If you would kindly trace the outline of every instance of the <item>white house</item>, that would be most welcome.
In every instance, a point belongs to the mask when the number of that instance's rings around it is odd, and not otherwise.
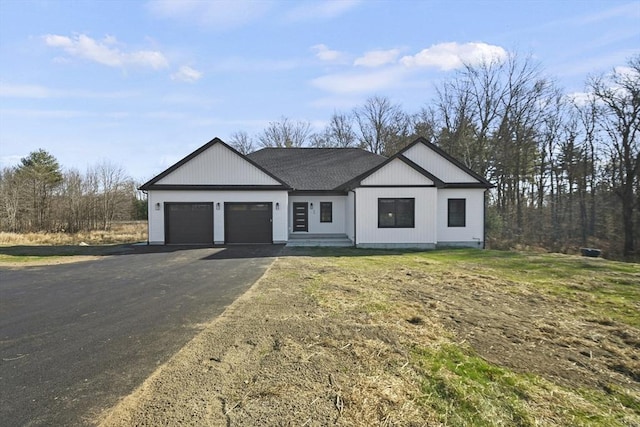
[[[149,211],[149,244],[203,244],[278,243],[318,245],[343,245],[374,248],[433,248],[445,246],[484,247],[485,191],[491,187],[490,183],[423,138],[418,139],[395,155],[387,158],[357,148],[266,148],[247,155],[241,154],[216,137],[139,188],[148,193]]]

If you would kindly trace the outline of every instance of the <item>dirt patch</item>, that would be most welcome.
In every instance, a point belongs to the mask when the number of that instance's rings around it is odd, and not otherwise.
[[[534,373],[568,387],[605,387],[609,384],[638,387],[640,380],[640,331],[615,321],[598,319],[588,315],[583,305],[542,294],[514,292],[514,285],[495,278],[484,279],[488,286],[476,278],[473,288],[469,286],[470,277],[464,276],[442,278],[426,286],[423,279],[422,286],[399,289],[400,293],[431,306],[435,315],[447,328],[455,332],[456,340],[468,342],[487,361],[525,373]]]
[[[568,300],[538,292],[520,284],[479,273],[463,273],[431,263],[422,256],[416,260],[387,257],[342,258],[297,256],[280,258],[257,284],[152,376],[138,390],[100,418],[103,426],[139,425],[273,426],[375,425],[394,426],[442,425],[442,415],[427,405],[422,385],[426,375],[416,361],[416,348],[437,348],[442,342],[471,347],[480,356],[493,364],[544,378],[543,393],[525,398],[535,424],[544,419],[544,425],[566,425],[574,417],[564,409],[576,398],[581,411],[599,411],[597,407],[570,394],[570,390],[626,390],[632,409],[639,401],[638,361],[640,337],[638,329],[590,315],[587,309]],[[623,408],[624,425],[638,425],[640,414]],[[603,425],[611,425],[605,415]]]

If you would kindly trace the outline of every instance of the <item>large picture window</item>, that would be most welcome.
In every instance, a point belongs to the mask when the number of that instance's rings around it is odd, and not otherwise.
[[[331,223],[332,221],[332,202],[320,202],[320,222],[323,223]]]
[[[466,199],[448,199],[448,227],[466,227]]]
[[[411,198],[378,198],[378,228],[414,228],[415,224],[415,199]]]

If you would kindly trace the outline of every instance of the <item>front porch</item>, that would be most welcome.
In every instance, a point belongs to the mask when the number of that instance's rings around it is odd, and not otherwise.
[[[354,246],[353,241],[348,238],[346,234],[313,234],[309,233],[299,234],[298,233],[294,234],[290,233],[286,246],[291,247],[350,247]]]

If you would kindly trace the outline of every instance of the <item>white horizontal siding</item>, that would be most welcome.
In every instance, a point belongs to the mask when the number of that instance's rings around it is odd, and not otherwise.
[[[363,245],[370,244],[436,244],[436,222],[437,188],[356,188],[356,210],[357,214],[356,233],[357,244]],[[378,198],[415,198],[415,228],[378,228]]]
[[[457,242],[472,242],[482,243],[484,238],[484,189],[441,189],[438,193],[438,243]],[[466,199],[466,227],[448,227],[448,199]]]
[[[399,159],[395,159],[378,170],[362,181],[360,185],[432,185],[435,183]]]
[[[441,180],[446,183],[475,183],[479,182],[478,180],[433,150],[421,143],[418,143],[402,154]]]
[[[293,202],[308,202],[308,233],[313,234],[346,234],[347,196],[289,196],[289,232],[293,232]],[[320,202],[332,202],[332,222],[328,223],[324,223],[320,222]],[[313,208],[310,207],[313,203]]]
[[[164,243],[165,239],[164,230],[164,204],[174,202],[214,202],[214,242],[221,243],[225,241],[224,230],[224,202],[257,202],[265,203],[270,201],[273,205],[273,243],[286,242],[288,238],[287,227],[288,222],[287,207],[288,191],[156,191],[150,190],[148,194],[149,210],[149,242],[154,243]],[[216,209],[219,202],[221,209]],[[278,202],[279,209],[275,209]]]
[[[170,185],[279,185],[280,183],[261,170],[221,144],[215,144],[157,182],[157,184]]]

